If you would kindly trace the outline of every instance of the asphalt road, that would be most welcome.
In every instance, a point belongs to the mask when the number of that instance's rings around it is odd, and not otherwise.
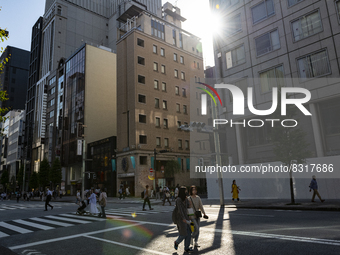
[[[74,203],[58,202],[50,202],[54,206],[54,210],[44,211],[44,203],[40,201],[22,202],[18,204],[14,201],[2,201],[0,205],[0,254],[58,255],[63,254],[112,254],[116,255],[145,254],[183,254],[185,244],[181,243],[178,250],[174,250],[173,243],[178,235],[177,229],[171,221],[171,213],[174,206],[156,204],[153,211],[142,211],[142,204],[138,203],[128,204],[129,203],[119,204],[109,203],[106,209],[108,216],[107,220],[91,217],[78,216],[74,214],[77,208]],[[210,219],[202,221],[199,241],[200,247],[191,254],[309,254],[340,254],[340,212],[260,210],[228,208],[221,208],[217,205],[205,205],[205,209]]]

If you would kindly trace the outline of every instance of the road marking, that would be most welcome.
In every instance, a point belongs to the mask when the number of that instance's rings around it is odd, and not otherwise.
[[[82,219],[90,220],[95,221],[105,221],[107,220],[102,218],[96,217],[91,217],[83,216],[68,214],[59,214],[59,215],[73,218]]]
[[[69,236],[66,236],[58,238],[54,238],[46,240],[29,243],[26,244],[9,247],[9,249],[13,250],[18,249],[23,249],[23,248],[35,246],[49,243],[56,242],[60,241],[67,240],[80,237],[84,237],[88,235],[93,235],[116,230],[133,227],[145,224],[143,223],[137,223],[129,225],[128,225],[110,228],[102,230],[89,232],[87,233],[77,234]]]
[[[8,234],[1,232],[0,233],[0,238],[10,236]]]
[[[0,222],[0,226],[14,231],[18,232],[22,234],[26,233],[30,233],[33,232],[33,231],[25,229],[24,228],[18,227],[14,225],[9,224],[4,222]]]
[[[37,221],[50,224],[61,226],[66,227],[74,226],[74,224],[65,223],[56,221],[49,220],[38,218],[30,218],[30,220]]]
[[[44,230],[48,230],[55,229],[54,227],[51,227],[39,224],[26,221],[22,220],[13,220],[13,222],[16,222],[24,225],[31,226],[35,228],[36,228]]]
[[[232,212],[234,213],[229,213],[229,217],[232,216],[240,216],[238,215],[243,216],[247,216],[262,217],[276,217],[273,215],[263,215],[249,214],[242,214],[236,213]]]
[[[86,224],[87,223],[92,223],[88,221],[86,221],[73,219],[61,217],[49,215],[50,216],[45,216],[45,217],[58,220],[66,221],[76,223]]]
[[[109,243],[122,246],[129,248],[136,249],[145,252],[156,254],[164,255],[168,255],[169,254],[165,253],[148,249],[132,245],[126,244],[119,242],[117,242],[105,239],[95,237],[86,235],[85,237]]]

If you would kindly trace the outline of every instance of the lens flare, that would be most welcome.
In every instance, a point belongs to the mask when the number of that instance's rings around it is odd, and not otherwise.
[[[155,178],[155,177],[150,175],[147,177],[151,180],[154,180]]]
[[[131,216],[134,218],[138,217],[137,216],[136,212],[132,212],[134,213],[131,213]]]

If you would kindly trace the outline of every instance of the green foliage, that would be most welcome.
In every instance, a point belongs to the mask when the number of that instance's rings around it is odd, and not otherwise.
[[[55,159],[52,164],[52,166],[50,172],[50,181],[52,181],[53,185],[59,184],[61,183],[62,175],[61,168],[61,163],[59,159],[60,158],[55,158]]]
[[[41,161],[40,166],[39,173],[38,177],[40,186],[45,187],[49,185],[50,183],[50,167],[49,163],[47,159],[43,159],[45,160]]]
[[[167,161],[167,162],[164,169],[164,176],[167,178],[173,177],[175,174],[176,173],[180,172],[181,168],[180,163],[179,165],[178,161],[174,160],[169,160],[171,161]]]
[[[39,185],[38,174],[35,172],[33,172],[29,180],[29,185],[30,189],[35,189],[39,187]]]
[[[3,170],[2,173],[0,180],[1,183],[5,188],[6,186],[9,182],[9,175],[8,170]]]

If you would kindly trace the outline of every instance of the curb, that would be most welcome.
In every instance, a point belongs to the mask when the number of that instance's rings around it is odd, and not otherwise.
[[[322,208],[314,207],[316,208],[308,207],[299,207],[293,206],[295,207],[274,206],[236,206],[237,209],[262,209],[281,210],[295,210],[314,211],[340,211],[340,208],[330,208],[328,207]],[[225,205],[225,208],[228,208],[229,205]],[[229,207],[232,208],[236,208],[234,207]]]

